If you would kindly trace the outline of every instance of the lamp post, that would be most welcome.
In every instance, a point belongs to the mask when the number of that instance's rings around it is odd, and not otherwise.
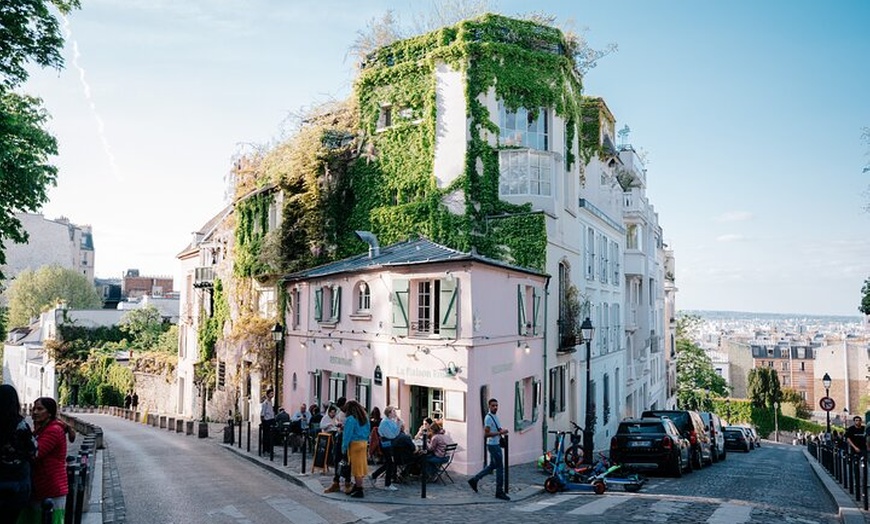
[[[283,327],[280,323],[276,323],[271,331],[273,340],[275,341],[274,386],[274,405],[276,408],[280,406],[280,401],[279,370],[281,358],[281,352],[283,340]]]
[[[39,389],[40,393],[39,394],[41,398],[43,395],[43,391],[44,375],[45,369],[43,365],[41,368],[40,366],[40,385]]]
[[[779,402],[774,402],[774,408],[775,430],[775,441],[777,442],[779,441],[778,422],[778,414],[779,406],[780,406]]]
[[[826,372],[822,379],[823,385],[826,391],[825,396],[829,398],[829,391],[831,384],[832,380],[829,374]],[[826,409],[826,431],[829,438],[831,433],[830,416],[830,411]]]
[[[726,412],[726,420],[729,426],[731,423],[731,407],[730,398],[729,398],[725,400]]]
[[[584,461],[590,464],[594,462],[593,458],[594,450],[594,432],[593,428],[595,421],[595,415],[593,411],[591,368],[591,343],[594,333],[594,328],[588,316],[581,325],[581,336],[586,346],[586,408],[585,425],[583,433],[583,445]]]

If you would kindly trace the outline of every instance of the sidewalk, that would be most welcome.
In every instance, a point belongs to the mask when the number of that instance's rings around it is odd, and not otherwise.
[[[861,524],[870,523],[870,516],[867,512],[863,511],[863,502],[859,508],[859,503],[855,501],[854,495],[852,495],[837,482],[831,475],[809,452],[804,445],[802,452],[805,458],[839,510],[839,517],[844,524]],[[768,444],[774,445],[773,441]]]
[[[384,490],[383,475],[374,485],[368,475],[364,482],[365,497],[361,499],[348,498],[343,492],[327,494],[322,493],[332,482],[334,472],[331,468],[325,475],[321,469],[312,472],[312,457],[309,449],[306,461],[306,473],[302,475],[302,456],[300,452],[292,453],[288,447],[287,466],[284,466],[283,446],[275,446],[274,461],[270,460],[269,455],[258,456],[257,424],[251,424],[250,454],[247,450],[248,446],[247,425],[243,424],[241,449],[238,440],[238,426],[234,432],[234,445],[223,444],[223,439],[225,424],[209,424],[209,440],[214,439],[223,448],[279,476],[326,498],[350,502],[360,500],[371,503],[414,505],[461,505],[499,503],[495,496],[495,474],[483,478],[479,485],[479,493],[473,493],[466,480],[471,477],[449,471],[454,483],[445,477],[446,485],[439,483],[427,483],[426,499],[421,497],[421,482],[414,480],[405,484],[397,483],[398,491]],[[546,477],[542,472],[538,471],[534,463],[510,465],[508,493],[513,502],[527,499],[543,491],[543,483]],[[379,466],[369,465],[369,475]]]

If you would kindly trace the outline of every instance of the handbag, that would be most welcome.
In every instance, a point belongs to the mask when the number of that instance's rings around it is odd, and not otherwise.
[[[502,448],[506,448],[507,446],[507,437],[503,435],[499,435],[498,445]],[[491,419],[496,428],[496,430],[500,432],[501,429],[493,416]]]

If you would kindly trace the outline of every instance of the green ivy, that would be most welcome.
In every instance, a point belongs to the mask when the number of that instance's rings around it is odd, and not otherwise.
[[[222,337],[224,325],[229,319],[229,307],[228,302],[223,290],[223,285],[221,279],[215,279],[214,284],[212,300],[213,306],[213,314],[209,317],[206,312],[202,312],[200,317],[202,320],[199,325],[198,336],[198,344],[200,351],[200,361],[211,361],[215,355],[215,345]]]
[[[235,213],[237,220],[235,231],[234,264],[234,273],[238,276],[245,277],[261,275],[270,272],[270,268],[262,262],[260,255],[265,235],[269,230],[269,209],[273,202],[275,195],[271,192],[259,192],[236,203]]]

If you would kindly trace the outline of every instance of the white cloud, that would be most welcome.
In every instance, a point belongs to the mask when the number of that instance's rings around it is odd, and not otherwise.
[[[726,235],[721,235],[716,238],[716,242],[738,242],[748,240],[745,236],[741,234],[724,234]]]
[[[729,211],[717,216],[716,221],[720,223],[742,222],[752,220],[754,217],[753,213],[746,211]]]

